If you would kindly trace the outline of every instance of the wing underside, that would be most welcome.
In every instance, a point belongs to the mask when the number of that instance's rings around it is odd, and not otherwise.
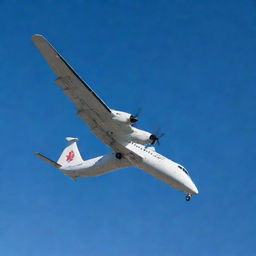
[[[110,131],[119,129],[113,121],[112,118],[112,114],[111,110],[97,95],[82,79],[64,59],[42,35],[34,35],[32,39],[34,43],[52,69],[57,76],[56,83],[62,88],[64,92],[77,108],[77,114],[90,128],[95,135],[112,149],[118,152],[122,152],[129,160],[139,160],[139,156],[131,152],[126,148],[124,143],[119,143],[112,135]]]
[[[96,94],[80,77],[73,69],[64,59],[51,45],[43,36],[39,35],[33,35],[32,39],[34,43],[57,76],[56,82],[64,91],[64,92],[71,100],[76,106],[80,112],[83,110],[88,112],[88,114],[101,116],[99,118],[105,119],[109,118],[111,114],[111,111],[108,107]]]

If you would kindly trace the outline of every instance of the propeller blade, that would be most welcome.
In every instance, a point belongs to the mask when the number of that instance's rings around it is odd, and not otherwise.
[[[143,108],[139,107],[136,112],[134,116],[134,117],[138,118],[136,117],[139,117],[140,113],[141,115],[142,109]]]
[[[152,140],[151,145],[153,145],[158,144],[156,145],[160,146],[160,138],[164,136],[165,134],[166,133],[162,133],[160,134],[159,128],[155,134],[151,134],[150,139]]]
[[[135,114],[130,116],[130,119],[132,126],[137,127],[137,124],[136,124],[139,119],[140,118],[138,118],[141,112],[142,112],[142,108],[140,106],[135,113]]]

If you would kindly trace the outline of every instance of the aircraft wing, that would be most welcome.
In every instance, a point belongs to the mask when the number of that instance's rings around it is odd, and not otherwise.
[[[133,154],[122,144],[116,141],[116,140],[113,136],[111,131],[120,129],[112,119],[112,114],[111,110],[81,78],[74,70],[64,59],[42,35],[33,35],[32,40],[52,69],[57,76],[56,82],[64,91],[64,92],[76,106],[78,115],[90,128],[93,133],[107,145],[117,152],[122,152],[129,158],[133,159]],[[122,129],[128,133],[131,131],[131,127],[127,125],[123,125]]]
[[[63,58],[50,44],[42,35],[33,35],[32,39],[34,43],[57,76],[56,82],[62,89],[63,87],[64,92],[71,100],[76,106],[78,110],[78,114],[84,111],[87,115],[92,117],[92,120],[95,116],[99,119],[103,121],[111,118],[111,111],[108,107],[95,93],[79,76],[67,62]],[[90,127],[90,120],[82,115],[81,117]]]

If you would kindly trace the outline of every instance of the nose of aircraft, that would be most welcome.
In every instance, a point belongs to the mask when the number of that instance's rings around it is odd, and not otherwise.
[[[189,193],[194,194],[198,194],[199,192],[197,188],[193,182],[192,181],[189,187],[189,188],[191,192]]]

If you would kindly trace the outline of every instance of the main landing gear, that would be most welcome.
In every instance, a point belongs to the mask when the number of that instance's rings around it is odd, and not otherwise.
[[[122,154],[121,153],[117,153],[115,154],[116,158],[120,160],[122,158]]]
[[[185,201],[190,201],[191,197],[192,196],[188,193],[185,198],[187,200]]]

